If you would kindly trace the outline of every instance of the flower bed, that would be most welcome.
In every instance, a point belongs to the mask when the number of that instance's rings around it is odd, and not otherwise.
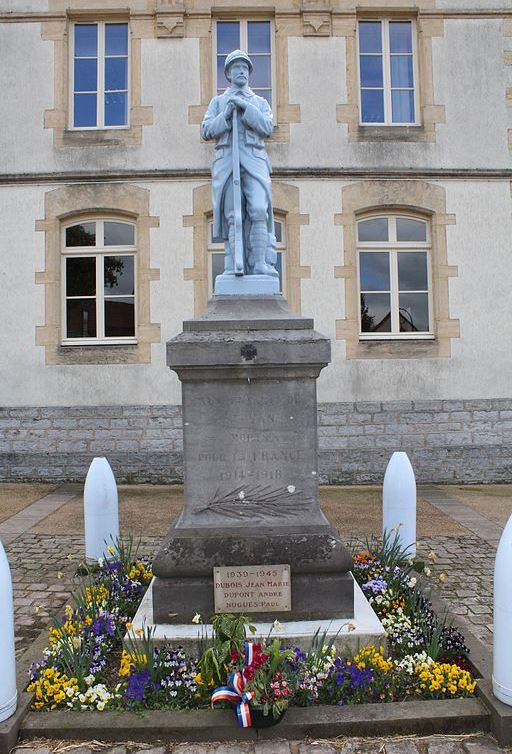
[[[199,636],[197,657],[190,656],[180,647],[155,647],[151,630],[146,630],[122,647],[122,637],[132,629],[130,621],[152,577],[149,560],[137,557],[132,545],[111,547],[111,557],[85,576],[73,596],[73,603],[49,629],[49,644],[40,662],[31,665],[28,690],[34,693],[35,710],[182,709],[205,708],[213,702],[236,702],[241,725],[250,706],[258,705],[265,715],[278,719],[289,704],[302,707],[318,704],[339,705],[419,699],[441,699],[472,696],[475,688],[463,636],[436,615],[396,545],[385,542],[380,546],[374,545],[354,556],[353,574],[385,626],[388,636],[388,652],[372,646],[363,647],[353,656],[338,656],[335,637],[317,634],[310,650],[282,647],[278,637],[279,623],[274,623],[274,634],[259,642],[247,641],[246,633],[254,630],[245,616],[219,615],[213,617],[213,639]]]

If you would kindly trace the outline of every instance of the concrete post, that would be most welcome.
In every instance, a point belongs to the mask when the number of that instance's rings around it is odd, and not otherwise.
[[[0,723],[14,714],[16,710],[17,702],[16,672],[14,630],[13,601],[12,580],[8,560],[1,541],[0,542]]]
[[[501,536],[496,555],[494,573],[494,624],[492,685],[494,695],[505,704],[512,706],[512,611],[511,588],[512,564],[512,516],[510,516]]]
[[[416,483],[413,469],[406,452],[401,451],[393,453],[385,472],[383,487],[383,533],[386,532],[393,537],[395,531],[398,532],[398,540],[406,552],[408,556],[415,557],[416,553]]]
[[[117,542],[119,535],[118,506],[118,496],[116,482],[111,467],[105,457],[97,457],[92,460],[85,482],[84,493],[85,552],[86,556],[86,562],[91,563],[95,562],[101,557],[113,557],[108,551],[107,547]]]

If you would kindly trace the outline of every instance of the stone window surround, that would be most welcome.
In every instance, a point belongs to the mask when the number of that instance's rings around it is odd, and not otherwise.
[[[122,183],[111,184],[92,183],[72,185],[48,191],[45,195],[45,218],[36,221],[35,229],[45,233],[45,270],[35,274],[35,283],[45,285],[45,324],[36,327],[36,345],[45,347],[45,361],[47,365],[87,364],[151,363],[151,344],[160,342],[160,325],[150,321],[150,282],[160,280],[160,270],[150,267],[150,228],[159,227],[159,219],[149,215],[149,190]],[[124,218],[131,220],[136,225],[137,249],[135,254],[137,269],[137,344],[115,345],[92,344],[88,345],[62,345],[61,303],[62,297],[61,262],[62,249],[61,232],[63,222],[95,215],[103,217]]]
[[[62,14],[62,18],[43,21],[41,25],[41,36],[44,41],[54,41],[54,107],[44,112],[44,128],[53,129],[54,139],[54,146],[101,146],[138,145],[142,143],[142,128],[153,124],[153,107],[141,106],[141,39],[154,35],[154,25],[152,20],[141,19],[133,17],[129,8],[130,0],[109,0],[108,10],[95,9],[92,2],[81,0],[49,0],[49,10]],[[70,61],[69,41],[72,24],[76,21],[126,21],[129,26],[129,126],[125,128],[117,128],[75,129],[70,127],[70,95],[69,84],[71,59]]]
[[[285,271],[287,302],[291,309],[297,313],[301,313],[301,280],[311,278],[311,267],[300,264],[300,225],[309,225],[309,215],[300,213],[300,193],[297,187],[277,181],[273,181],[273,197],[274,211],[285,226],[286,248]],[[184,268],[184,279],[194,283],[194,315],[199,316],[205,309],[208,299],[208,224],[212,215],[211,192],[211,183],[196,187],[193,191],[193,214],[183,216],[183,226],[193,228],[193,267]]]
[[[458,276],[458,266],[448,265],[446,226],[455,224],[455,216],[446,212],[446,193],[443,187],[423,181],[368,180],[349,185],[342,189],[342,213],[335,215],[335,224],[343,226],[344,265],[335,267],[334,276],[345,280],[345,319],[336,320],[336,339],[346,340],[346,359],[423,358],[451,357],[451,339],[460,337],[459,320],[449,317],[449,278]],[[433,305],[434,340],[399,339],[395,340],[359,340],[359,304],[357,272],[357,221],[362,216],[375,212],[404,213],[415,214],[429,219],[431,236],[432,301]]]
[[[444,36],[444,20],[440,18],[424,17],[422,13],[432,8],[432,3],[428,0],[420,0],[417,4],[412,0],[405,0],[397,7],[392,0],[386,0],[374,8],[372,3],[368,0],[366,4],[358,9],[352,19],[338,19],[334,24],[333,34],[345,37],[347,102],[336,106],[337,123],[348,125],[348,142],[396,141],[409,142],[436,142],[437,124],[445,122],[445,110],[444,105],[435,104],[434,93],[432,50],[432,38]],[[357,53],[357,22],[361,19],[384,19],[392,19],[405,18],[415,20],[416,24],[419,81],[417,82],[419,103],[420,125],[381,125],[373,126],[360,124],[358,60]]]

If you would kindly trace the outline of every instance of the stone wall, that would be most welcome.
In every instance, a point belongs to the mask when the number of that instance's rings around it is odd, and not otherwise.
[[[512,482],[512,399],[481,400],[437,400],[388,402],[326,403],[318,405],[319,479],[323,483],[361,484],[381,482],[388,459],[393,450],[406,450],[410,457],[419,482],[471,483]],[[95,455],[107,455],[119,481],[165,483],[183,481],[181,411],[180,406],[117,406],[0,408],[0,481],[83,481],[89,464]]]

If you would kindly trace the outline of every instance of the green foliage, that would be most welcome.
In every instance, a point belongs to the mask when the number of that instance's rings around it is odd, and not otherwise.
[[[212,616],[213,637],[209,640],[203,632],[199,640],[199,666],[204,684],[222,685],[225,681],[227,672],[232,664],[232,654],[242,655],[246,638],[246,626],[252,634],[256,631],[255,627],[249,623],[247,616],[224,613]]]

